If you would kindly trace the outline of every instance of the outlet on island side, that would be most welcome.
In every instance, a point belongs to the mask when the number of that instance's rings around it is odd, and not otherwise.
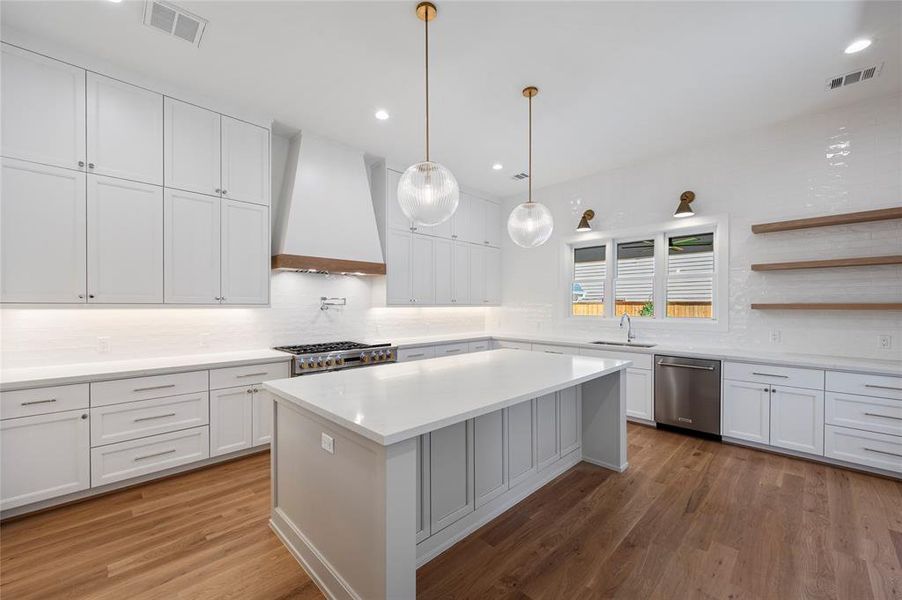
[[[331,454],[334,454],[334,439],[326,433],[321,433],[321,445],[322,449]]]
[[[878,348],[884,350],[892,350],[892,335],[883,334],[878,336]]]
[[[782,331],[779,329],[771,329],[769,338],[771,344],[782,344]]]
[[[97,348],[99,353],[109,353],[111,350],[111,338],[108,336],[97,336]]]

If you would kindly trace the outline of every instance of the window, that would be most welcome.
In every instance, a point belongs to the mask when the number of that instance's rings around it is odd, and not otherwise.
[[[666,287],[666,295],[667,301],[666,316],[672,318],[713,318],[714,245],[713,232],[694,235],[673,236],[667,238],[668,256],[668,269]]]
[[[615,316],[627,315],[640,317],[654,317],[655,263],[654,265],[655,239],[637,241],[617,243],[615,291]]]
[[[575,316],[604,316],[605,286],[607,273],[606,264],[606,247],[602,245],[583,248],[576,248],[573,253],[574,265],[571,289],[571,314]]]

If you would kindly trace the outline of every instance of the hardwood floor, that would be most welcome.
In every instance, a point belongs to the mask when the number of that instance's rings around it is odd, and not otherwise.
[[[620,475],[582,463],[420,569],[417,576],[418,598],[734,598],[775,598],[902,599],[902,483],[776,455],[633,425],[629,427],[630,470]],[[269,506],[268,454],[263,454],[3,524],[0,530],[0,594],[4,600],[23,598],[246,598],[250,599],[321,598],[319,591],[267,527]]]

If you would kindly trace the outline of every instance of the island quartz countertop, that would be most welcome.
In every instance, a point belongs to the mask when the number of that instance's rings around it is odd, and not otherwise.
[[[266,382],[263,386],[283,400],[293,403],[381,445],[389,445],[546,394],[568,388],[624,369],[631,365],[629,361],[580,356],[546,354],[507,349],[490,351],[411,362],[381,365],[374,368],[357,368]]]

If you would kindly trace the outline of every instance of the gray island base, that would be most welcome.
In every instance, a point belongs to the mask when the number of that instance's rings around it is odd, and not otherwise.
[[[590,357],[542,354],[507,349],[274,381],[264,385],[275,394],[272,452],[272,529],[330,598],[414,599],[417,568],[582,460],[617,471],[626,470],[625,370],[631,362]]]

